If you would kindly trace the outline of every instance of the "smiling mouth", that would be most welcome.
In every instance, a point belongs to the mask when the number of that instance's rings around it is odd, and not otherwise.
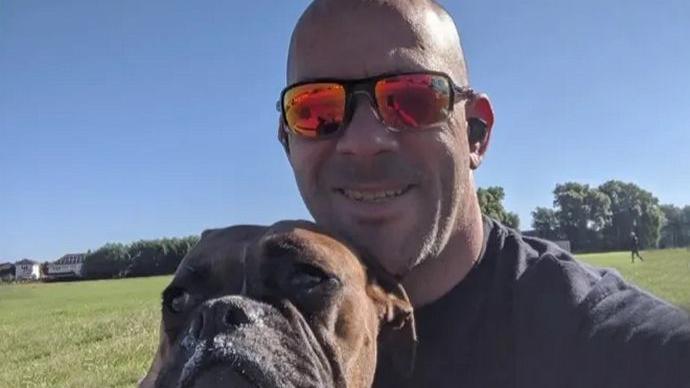
[[[408,192],[412,188],[411,184],[403,188],[394,190],[358,190],[338,188],[335,191],[345,197],[352,200],[360,202],[382,202],[397,198]]]

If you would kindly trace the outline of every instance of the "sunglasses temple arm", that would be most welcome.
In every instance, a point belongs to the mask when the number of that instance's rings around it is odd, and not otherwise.
[[[473,88],[456,86],[454,84],[454,90],[457,96],[462,98],[465,99],[473,99],[478,94],[472,89]]]

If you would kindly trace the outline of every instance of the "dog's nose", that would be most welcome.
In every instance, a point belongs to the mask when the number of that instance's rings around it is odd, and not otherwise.
[[[209,300],[203,304],[198,314],[192,323],[191,329],[195,338],[200,339],[213,339],[217,334],[224,333],[230,333],[239,326],[253,323],[257,314],[252,311],[252,306],[243,302],[242,297],[230,296]]]

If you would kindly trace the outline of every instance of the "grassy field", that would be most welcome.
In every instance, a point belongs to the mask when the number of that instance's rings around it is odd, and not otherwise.
[[[635,264],[631,264],[630,252],[614,252],[599,254],[578,255],[579,259],[594,265],[616,269],[625,279],[658,296],[690,311],[690,250],[685,248],[673,249],[646,251],[641,252],[644,262],[636,260]]]
[[[0,387],[132,387],[146,371],[155,348],[158,332],[160,293],[169,281],[169,277],[79,282],[0,286],[0,380]]]
[[[0,285],[0,387],[132,387],[147,369],[156,345],[159,319],[159,296],[170,277],[45,284]],[[686,249],[641,252],[646,262],[631,264],[628,252],[582,255],[581,260],[597,265],[616,268],[625,278],[678,305],[690,310],[690,251]]]

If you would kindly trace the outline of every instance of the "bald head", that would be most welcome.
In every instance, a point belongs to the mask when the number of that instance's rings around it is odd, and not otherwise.
[[[467,85],[467,73],[457,30],[451,18],[443,8],[433,1],[424,0],[391,1],[379,0],[316,0],[308,7],[299,20],[292,35],[287,66],[287,82],[291,83],[318,78],[364,78],[385,73],[425,70],[443,71],[449,74],[458,85]]]
[[[336,136],[315,140],[286,127],[286,120],[281,120],[278,130],[288,155],[302,198],[317,224],[344,237],[387,271],[403,278],[405,286],[413,291],[414,303],[422,305],[443,295],[465,276],[478,256],[483,239],[483,224],[474,186],[472,170],[478,167],[487,148],[493,121],[493,112],[487,97],[482,94],[454,94],[451,109],[442,112],[428,104],[428,100],[415,101],[418,95],[402,96],[425,112],[444,113],[444,120],[417,131],[392,129],[381,114],[380,93],[362,93],[361,87],[368,84],[360,82],[346,93],[346,99],[329,98],[330,93],[308,98],[318,113],[325,113],[325,118],[315,114],[317,121],[328,120],[340,113],[322,110],[345,108]],[[458,86],[467,86],[467,75],[458,32],[449,14],[433,0],[314,0],[301,17],[293,33],[289,53],[287,75],[288,84],[322,79],[337,80],[359,80],[384,75],[435,71],[448,74]],[[385,105],[393,109],[402,120],[413,119],[398,103],[395,96],[386,96]],[[470,119],[482,125],[483,133],[469,138]],[[299,112],[312,117],[311,104]],[[313,93],[323,90],[315,86]]]

